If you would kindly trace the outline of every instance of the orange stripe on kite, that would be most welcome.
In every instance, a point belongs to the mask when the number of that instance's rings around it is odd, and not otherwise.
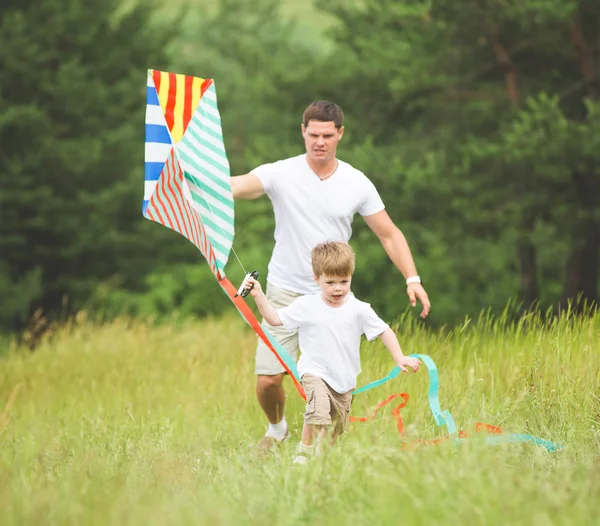
[[[165,166],[166,172],[167,177],[161,177],[162,184],[161,189],[166,202],[168,203],[169,208],[174,216],[177,227],[175,230],[182,235],[185,235],[183,229],[180,224],[178,215],[176,211],[172,201],[169,197],[168,191],[170,187],[170,183],[172,179],[172,172],[171,172],[173,165],[171,157]],[[172,151],[171,155],[174,155]]]
[[[169,168],[170,176],[168,188],[174,203],[177,208],[178,215],[181,219],[182,225],[182,234],[189,240],[193,242],[192,235],[192,231],[188,228],[188,224],[186,214],[184,212],[185,208],[182,195],[183,195],[182,189],[179,182],[179,178],[182,177],[181,170],[178,163],[171,157],[169,160]]]
[[[202,247],[201,249],[202,239],[203,234],[204,236],[203,228],[198,217],[196,212],[192,208],[191,212],[191,216],[192,224],[196,233],[196,240],[195,244],[198,249],[202,254]]]
[[[155,191],[151,199],[156,202],[157,210],[160,216],[164,216],[165,221],[164,222],[167,226],[173,230],[176,230],[174,225],[171,219],[166,206],[163,201],[161,197],[161,185],[164,181],[164,167],[163,172],[160,177]]]

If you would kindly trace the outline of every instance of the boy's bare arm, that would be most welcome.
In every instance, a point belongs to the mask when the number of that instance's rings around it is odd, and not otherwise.
[[[408,372],[407,367],[410,367],[414,373],[418,371],[421,362],[417,358],[404,356],[396,335],[393,330],[389,328],[382,333],[379,337],[390,352],[395,362],[403,372]]]
[[[270,304],[262,290],[260,283],[251,276],[248,280],[245,288],[250,289],[250,293],[254,299],[261,314],[267,322],[272,326],[283,326],[275,308]]]

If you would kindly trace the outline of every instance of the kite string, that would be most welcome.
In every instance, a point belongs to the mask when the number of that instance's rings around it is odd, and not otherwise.
[[[246,276],[248,273],[245,269],[241,261],[232,245],[231,248],[231,250],[235,256],[243,271]]]

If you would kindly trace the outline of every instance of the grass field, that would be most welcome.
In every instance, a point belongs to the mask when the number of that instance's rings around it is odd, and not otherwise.
[[[288,418],[294,435],[278,454],[263,460],[254,456],[252,448],[265,429],[253,392],[253,352],[255,339],[240,318],[175,323],[160,327],[123,320],[101,326],[84,320],[61,330],[34,352],[13,347],[0,361],[0,504],[2,525],[45,524],[212,524],[509,524],[513,525],[596,524],[600,491],[600,316],[545,324],[535,319],[513,327],[486,319],[446,334],[427,334],[407,323],[399,328],[404,351],[429,354],[439,365],[442,409],[449,408],[460,429],[471,430],[475,421],[489,422],[515,432],[532,433],[567,446],[559,454],[529,445],[488,446],[477,438],[403,451],[390,409],[383,412],[372,422],[354,424],[332,452],[303,467],[290,464],[301,424],[302,402],[288,381]],[[354,399],[353,415],[368,415],[379,400],[401,390],[411,395],[403,414],[408,440],[440,436],[427,405],[427,374],[423,368],[417,375],[407,375]],[[382,345],[365,344],[361,385],[386,373],[393,366]]]

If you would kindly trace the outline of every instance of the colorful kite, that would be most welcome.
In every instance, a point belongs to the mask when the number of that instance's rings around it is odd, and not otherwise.
[[[304,397],[304,391],[299,381],[295,362],[259,322],[242,297],[236,295],[236,290],[224,273],[234,239],[234,205],[230,182],[230,170],[224,144],[215,86],[213,79],[204,79],[149,69],[146,96],[145,189],[142,211],[145,218],[160,223],[184,236],[198,248],[207,261],[213,274],[242,316],[275,355],[289,374],[300,394]]]
[[[274,354],[292,379],[300,395],[306,399],[297,371],[295,361],[256,318],[242,297],[236,294],[237,290],[226,277],[225,270],[234,239],[234,204],[230,182],[230,170],[223,139],[215,85],[213,80],[149,69],[146,96],[145,188],[142,212],[144,217],[176,231],[194,244],[206,259],[215,278],[246,321]],[[465,438],[466,433],[457,431],[451,413],[441,410],[438,395],[438,373],[434,362],[426,355],[412,355],[421,359],[428,369],[430,378],[429,404],[437,426],[446,426],[449,437]],[[560,447],[531,435],[503,434],[499,428],[485,424],[476,424],[476,431],[487,431],[506,441],[534,442],[552,451]],[[377,410],[399,396],[404,401],[393,410],[401,435],[404,430],[399,410],[408,402],[408,394],[394,394],[379,404]],[[383,384],[399,375],[400,369],[395,367],[388,376],[355,390],[355,395]],[[353,418],[352,421],[364,421],[371,418]]]

